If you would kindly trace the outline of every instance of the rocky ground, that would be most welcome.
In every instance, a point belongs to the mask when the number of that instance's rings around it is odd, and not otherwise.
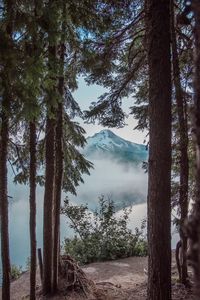
[[[90,295],[87,295],[87,299],[94,300],[114,300],[112,299],[121,300],[142,300],[146,299],[146,293],[147,277],[146,273],[147,263],[147,258],[136,257],[132,257],[115,261],[95,263],[87,265],[83,269],[87,276],[92,282]],[[11,292],[11,299],[16,300],[29,299],[28,292],[29,294],[29,273],[26,272],[17,280],[12,283]],[[190,290],[186,290],[184,287],[177,283],[177,275],[175,263],[173,261],[172,270],[172,280],[173,284],[172,288],[173,292],[173,300],[179,300],[183,299],[192,300],[193,298]],[[83,293],[79,293],[71,292],[67,294],[62,292],[62,293],[51,298],[51,299],[56,300],[60,299],[77,300],[86,299],[86,295]],[[38,273],[37,278],[37,289],[38,299],[45,299],[40,294],[40,289],[41,285],[39,275]]]

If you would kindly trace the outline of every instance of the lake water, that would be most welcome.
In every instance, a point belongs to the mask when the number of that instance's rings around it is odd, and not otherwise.
[[[26,267],[27,258],[30,256],[29,235],[29,191],[28,186],[16,185],[13,184],[10,177],[8,193],[12,198],[9,208],[9,216],[10,250],[11,263],[19,266]],[[110,165],[110,173],[105,171],[104,167],[102,171],[102,164],[98,163],[90,176],[85,177],[85,185],[82,185],[78,190],[78,197],[73,199],[78,203],[80,198],[82,198],[86,191],[90,190],[92,196],[90,205],[94,208],[97,202],[98,197],[102,191],[103,194],[105,190],[108,195],[112,190],[116,193],[120,190],[124,189],[131,192],[134,188],[136,189],[142,190],[142,193],[146,193],[147,185],[147,175],[140,171],[133,170],[127,171],[115,166],[114,172],[113,170],[114,166]],[[43,188],[37,186],[37,246],[38,248],[42,247],[43,217]],[[131,213],[129,226],[134,232],[135,227],[140,227],[142,221],[146,216],[146,211],[147,207],[145,202],[134,206]],[[73,235],[72,229],[70,229],[65,217],[61,215],[61,241],[65,237],[69,237]],[[178,239],[178,235],[174,233],[176,229],[172,228],[172,248],[174,248]]]
[[[16,200],[11,203],[9,213],[10,225],[9,229],[10,233],[10,249],[11,263],[20,266],[25,267],[27,259],[29,256],[30,249],[29,244],[29,214],[28,216],[29,208],[28,195],[27,188],[17,188],[16,186],[15,195]],[[37,248],[42,247],[42,240],[43,208],[43,191],[40,187],[38,190],[37,213]],[[146,203],[133,206],[132,211],[130,215],[130,220],[129,225],[134,231],[135,227],[140,227],[142,221],[146,216]],[[61,239],[67,236],[72,236],[73,234],[65,217],[61,215]],[[175,233],[175,229],[173,227],[172,236],[172,248],[174,248],[178,239],[178,235]],[[119,216],[120,212],[117,213]]]

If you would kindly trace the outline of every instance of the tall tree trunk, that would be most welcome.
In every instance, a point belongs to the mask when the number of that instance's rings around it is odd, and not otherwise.
[[[8,215],[8,208],[7,185],[7,158],[8,148],[9,126],[9,100],[4,93],[2,102],[1,123],[1,127],[0,138],[1,142],[0,163],[0,206],[1,228],[1,246],[2,268],[2,276],[3,274],[2,283],[2,300],[10,300],[10,269],[9,246],[9,231],[8,226],[9,222]]]
[[[170,51],[170,0],[147,0],[147,22],[149,77],[149,106],[150,128],[149,168],[148,199],[148,270],[148,300],[171,300],[171,74]]]
[[[36,298],[35,292],[36,290],[36,264],[37,266],[36,257],[36,249],[37,245],[36,238],[36,125],[34,121],[30,122],[29,126],[30,138],[29,144],[30,158],[30,222],[30,240],[31,256],[30,277],[30,300],[35,300]]]
[[[30,179],[30,217],[29,221],[30,225],[30,249],[31,254],[30,277],[30,300],[36,300],[36,281],[37,259],[37,249],[36,226],[36,181],[37,163],[36,150],[37,152],[36,146],[37,142],[36,131],[36,120],[35,118],[29,123],[30,141],[29,139],[30,165],[30,169],[29,173]],[[32,42],[34,51],[33,55],[34,59],[38,59],[38,56],[34,54],[37,52],[37,28],[32,33]],[[38,0],[34,0],[34,16],[36,20],[38,16]]]
[[[10,267],[9,244],[9,224],[8,209],[7,182],[7,159],[8,151],[9,129],[9,117],[11,101],[11,84],[11,78],[13,63],[10,59],[10,55],[13,49],[12,45],[13,19],[13,5],[12,1],[6,1],[5,4],[5,12],[7,24],[6,25],[6,31],[8,39],[9,48],[8,53],[8,57],[5,58],[5,63],[2,81],[3,88],[3,92],[1,106],[1,118],[0,141],[0,217],[1,239],[1,247],[2,269],[2,300],[10,300]]]
[[[195,283],[195,291],[196,299],[200,299],[200,8],[198,0],[193,0],[192,3],[195,21],[195,28],[194,32],[195,38],[194,66],[194,105],[195,115],[194,113],[196,144],[196,190],[195,201],[193,209],[193,213],[190,221],[188,225],[189,236],[191,243],[191,253],[190,258],[192,262],[192,265],[194,269]]]
[[[180,221],[180,233],[182,256],[182,261],[180,265],[180,280],[182,284],[186,285],[188,276],[187,269],[187,236],[185,230],[185,224],[187,220],[188,214],[188,188],[189,170],[188,147],[188,138],[187,117],[185,113],[185,104],[183,92],[181,84],[180,73],[179,60],[177,47],[176,34],[174,20],[174,1],[172,0],[171,3],[171,31],[172,41],[173,73],[174,85],[175,89],[177,109],[178,115],[178,123],[180,147],[180,179],[179,196],[180,214],[181,212]]]
[[[48,66],[49,78],[51,81],[51,85],[47,91],[46,107],[47,111],[46,130],[46,145],[45,154],[46,166],[45,183],[44,206],[44,211],[43,254],[43,293],[44,295],[53,293],[53,264],[54,228],[53,230],[54,222],[54,211],[55,185],[55,142],[56,108],[55,101],[57,90],[57,83],[58,85],[57,76],[58,69],[57,58],[57,41],[59,29],[57,28],[56,22],[54,25],[50,24],[47,30],[48,38]],[[55,5],[55,1],[49,0],[48,3],[48,7],[49,11],[53,10]],[[56,14],[54,18],[57,18]],[[53,29],[52,26],[56,26]],[[58,102],[56,99],[56,105]]]
[[[63,42],[60,46],[60,57],[61,73],[59,77],[58,89],[60,97],[60,101],[58,105],[57,113],[56,132],[56,142],[55,149],[56,161],[55,184],[55,188],[54,211],[54,234],[53,257],[53,290],[55,293],[57,289],[58,279],[58,267],[60,252],[60,217],[61,195],[62,191],[63,169],[63,160],[64,156],[63,151],[63,145],[62,141],[63,137],[63,108],[64,86],[64,64],[65,46]]]
[[[45,182],[44,205],[44,214],[43,237],[43,295],[50,294],[52,291],[52,262],[53,256],[52,252],[53,246],[53,208],[54,186],[54,182],[55,160],[55,152],[54,148],[55,140],[55,121],[47,115],[46,128],[46,146],[45,155],[46,165]]]
[[[60,216],[61,196],[62,190],[63,168],[63,147],[62,143],[63,131],[62,126],[63,128],[62,122],[63,124],[63,107],[62,103],[59,103],[58,108],[58,112],[56,130],[56,163],[55,184],[55,189],[54,210],[54,235],[53,256],[53,290],[55,293],[57,289],[58,277],[58,267],[60,252]],[[64,80],[60,78],[60,82],[59,84],[62,89],[61,84],[63,87]]]
[[[48,62],[49,72],[51,79],[54,78],[54,81],[50,90],[47,94],[47,99],[46,104],[47,110],[46,131],[45,156],[46,169],[45,178],[45,182],[44,205],[43,245],[43,293],[44,295],[52,293],[53,260],[53,226],[54,222],[53,217],[54,190],[55,163],[55,111],[54,101],[56,85],[56,75],[51,75],[56,73],[56,47],[49,38],[48,57]]]

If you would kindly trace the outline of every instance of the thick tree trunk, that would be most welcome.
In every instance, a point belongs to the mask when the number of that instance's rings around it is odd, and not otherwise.
[[[194,67],[194,102],[195,116],[194,114],[195,122],[196,150],[196,192],[195,201],[193,209],[193,213],[190,221],[188,225],[188,229],[190,240],[191,249],[191,253],[190,258],[194,269],[195,283],[195,289],[196,299],[200,299],[200,11],[199,0],[193,0],[192,3],[195,21],[195,31],[194,29],[195,40]]]
[[[63,145],[62,141],[63,135],[63,108],[64,86],[64,65],[65,45],[61,43],[60,48],[60,54],[61,74],[59,78],[58,89],[60,97],[60,101],[58,105],[57,113],[56,132],[56,143],[55,147],[56,161],[55,184],[55,188],[54,211],[54,235],[53,256],[53,290],[55,293],[57,289],[58,279],[58,268],[60,252],[60,217],[61,195],[62,191],[63,169]]]
[[[2,268],[2,276],[3,274],[2,283],[2,300],[10,300],[10,269],[9,246],[9,231],[8,226],[9,222],[8,217],[8,208],[7,185],[7,157],[8,147],[9,125],[9,100],[4,93],[5,99],[4,96],[2,101],[1,122],[1,128],[0,137],[1,141],[0,162],[0,206],[1,228],[1,246]]]
[[[187,117],[185,113],[185,104],[184,97],[181,84],[180,73],[179,60],[177,47],[176,34],[174,20],[174,1],[171,1],[171,26],[172,46],[173,68],[173,75],[175,91],[178,116],[179,140],[180,150],[180,179],[179,196],[180,214],[181,212],[180,221],[180,234],[182,253],[182,261],[180,265],[180,282],[185,285],[186,285],[188,281],[187,264],[187,236],[185,230],[185,224],[187,220],[188,214],[188,188],[189,170],[188,147],[188,138]]]
[[[35,292],[36,290],[36,270],[37,262],[36,258],[37,256],[36,251],[37,247],[36,236],[36,126],[34,121],[30,122],[29,126],[30,136],[29,146],[30,156],[30,222],[30,241],[31,255],[30,276],[30,300],[35,300],[36,298]]]
[[[149,106],[150,128],[149,168],[148,199],[148,270],[148,300],[171,300],[171,75],[170,52],[170,0],[147,0],[147,24],[149,75]]]

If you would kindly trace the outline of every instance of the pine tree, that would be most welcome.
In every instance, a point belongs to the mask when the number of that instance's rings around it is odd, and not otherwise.
[[[188,231],[191,242],[191,249],[190,258],[194,270],[195,284],[195,293],[196,299],[200,299],[200,159],[199,161],[200,153],[200,84],[199,86],[200,78],[200,12],[199,1],[193,0],[192,5],[194,14],[195,24],[194,32],[195,42],[194,65],[194,120],[196,143],[196,189],[194,207],[193,207],[191,219],[188,226]]]
[[[188,134],[187,115],[185,106],[186,101],[184,99],[184,95],[181,83],[180,72],[179,60],[179,56],[177,46],[177,39],[174,16],[174,1],[171,1],[171,26],[172,48],[173,76],[174,85],[175,89],[176,104],[178,115],[178,130],[180,146],[180,164],[180,175],[179,194],[180,216],[180,229],[179,229],[181,241],[182,261],[180,268],[180,282],[186,285],[188,276],[187,271],[187,237],[185,229],[185,224],[187,220],[188,214],[188,189],[189,171],[188,148]]]
[[[31,258],[30,265],[30,298],[31,300],[35,300],[36,298],[35,291],[36,293],[36,271],[37,267],[36,250],[37,245],[36,236],[36,123],[34,119],[31,123],[30,121],[29,129],[30,141],[29,148],[30,146],[30,171],[29,169],[30,177],[30,230],[30,243],[31,253],[30,260]]]
[[[53,244],[53,292],[57,292],[58,280],[58,268],[60,256],[60,215],[61,201],[61,197],[63,182],[63,162],[64,158],[63,149],[63,122],[64,124],[63,115],[63,110],[65,86],[64,71],[65,44],[65,32],[66,28],[65,25],[66,19],[65,21],[66,15],[66,4],[63,4],[63,18],[61,42],[59,46],[60,54],[59,61],[60,59],[60,73],[58,81],[59,102],[57,108],[56,124],[55,143],[55,170],[54,185],[55,189],[54,200],[54,221]]]
[[[13,31],[13,1],[5,1],[4,5],[5,21],[5,31],[1,33],[3,34],[4,41],[9,48],[7,52],[3,48],[1,55],[3,68],[2,77],[1,114],[0,142],[0,188],[1,192],[0,196],[0,200],[1,242],[2,271],[3,275],[2,282],[2,300],[10,300],[10,268],[9,245],[9,232],[8,225],[9,227],[8,212],[8,205],[7,174],[8,145],[9,137],[9,128],[10,112],[12,96],[12,75],[13,61],[12,57],[13,45],[13,41],[12,37]]]
[[[2,111],[1,116],[1,127],[0,138],[1,144],[0,151],[1,149],[0,158],[0,186],[1,194],[0,198],[1,226],[1,244],[2,266],[3,275],[2,286],[2,299],[6,300],[6,299],[10,300],[10,270],[9,247],[9,242],[8,219],[8,213],[7,180],[7,159],[8,147],[9,125],[9,103],[10,101],[9,96],[4,93],[1,107]]]
[[[47,81],[49,80],[50,84],[48,84],[46,94],[46,112],[47,114],[46,119],[45,142],[45,187],[44,198],[43,241],[43,293],[44,295],[52,293],[53,259],[53,215],[54,193],[55,185],[54,187],[55,167],[55,111],[57,103],[57,93],[56,89],[57,81],[57,45],[58,13],[55,1],[50,0],[46,8],[47,33],[48,37],[48,76]],[[53,12],[55,14],[53,17]]]
[[[5,3],[5,12],[1,17],[2,24],[7,24],[3,28],[0,45],[1,49],[1,62],[4,67],[1,85],[1,134],[6,143],[0,143],[2,168],[0,170],[2,191],[5,191],[1,200],[1,209],[5,218],[1,218],[2,226],[2,240],[3,268],[4,272],[3,287],[4,298],[9,300],[9,257],[8,252],[9,248],[8,241],[8,208],[6,184],[7,162],[8,157],[16,175],[14,181],[19,184],[30,182],[30,233],[31,255],[30,290],[30,298],[35,300],[36,266],[36,183],[45,184],[44,227],[44,271],[45,276],[44,283],[44,294],[52,292],[52,277],[57,279],[57,271],[60,245],[59,236],[59,220],[61,189],[67,192],[76,193],[76,188],[82,180],[82,173],[89,173],[90,164],[79,152],[76,148],[85,145],[84,131],[77,123],[72,121],[75,115],[81,116],[81,112],[70,91],[77,87],[76,78],[80,68],[81,52],[76,56],[77,52],[81,49],[79,41],[79,30],[80,18],[76,19],[75,15],[81,11],[74,12],[74,8],[78,9],[79,5],[74,6],[69,3],[68,14],[65,19],[68,23],[68,32],[63,35],[63,40],[59,48],[60,38],[60,32],[63,22],[61,14],[64,2],[49,1],[48,4],[35,0],[23,3],[17,3],[14,17],[9,11],[13,2]],[[46,176],[37,174],[37,167],[41,167],[46,154]],[[69,47],[67,63],[63,59],[66,41]],[[12,36],[11,27],[13,19],[16,35]],[[53,245],[55,252],[55,277],[53,266]],[[62,147],[58,147],[64,143],[65,150],[61,156]],[[57,60],[58,51],[61,57],[60,65]],[[93,26],[89,18],[86,26]],[[94,3],[87,3],[94,9]],[[82,9],[87,10],[85,2]],[[66,180],[62,182],[62,173]],[[55,166],[55,177],[52,171]],[[82,22],[87,19],[82,16]],[[50,207],[46,205],[49,200]],[[65,63],[66,69],[62,70]],[[41,137],[46,132],[45,138]],[[53,235],[53,226],[55,230]]]
[[[147,3],[147,33],[148,53],[149,75],[149,115],[150,129],[149,162],[148,205],[148,300],[171,300],[171,182],[171,89],[171,74],[170,51],[170,0],[165,0],[161,1],[155,0],[149,0]]]

